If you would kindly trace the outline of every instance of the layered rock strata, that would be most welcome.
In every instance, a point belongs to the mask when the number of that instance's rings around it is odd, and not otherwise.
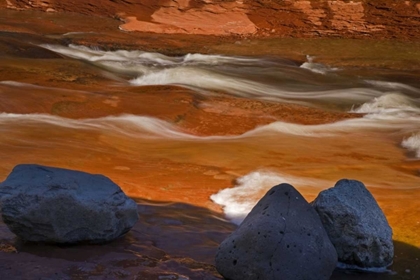
[[[12,9],[32,9],[50,12],[74,12],[101,16],[116,17],[125,22],[120,26],[120,30],[162,33],[173,33],[217,35],[311,37],[328,36],[358,38],[389,38],[412,39],[420,38],[420,3],[416,1],[394,1],[388,0],[366,1],[323,0],[319,1],[311,0],[261,1],[242,0],[232,1],[210,0],[164,0],[154,1],[148,0],[115,2],[111,1],[76,0],[71,2],[52,0],[38,1],[22,0],[6,0],[0,7]]]

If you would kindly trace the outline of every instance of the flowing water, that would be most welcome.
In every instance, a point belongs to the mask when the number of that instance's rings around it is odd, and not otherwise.
[[[109,50],[70,44],[39,44],[31,46],[44,54],[40,59],[2,56],[3,70],[0,83],[0,150],[1,156],[0,179],[4,179],[15,165],[21,163],[37,163],[105,174],[115,181],[132,197],[171,202],[181,202],[223,211],[227,218],[237,225],[271,186],[285,182],[292,184],[310,201],[323,189],[330,187],[341,178],[359,179],[367,185],[384,211],[394,231],[394,240],[418,248],[420,244],[420,84],[419,77],[404,71],[379,71],[329,66],[318,63],[310,55],[304,64],[278,57],[213,55],[194,53],[179,56],[168,56],[160,53],[137,50]],[[418,267],[418,261],[413,260],[407,267]]]

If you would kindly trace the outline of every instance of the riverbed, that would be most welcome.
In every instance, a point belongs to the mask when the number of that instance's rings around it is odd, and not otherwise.
[[[102,247],[92,246],[60,248],[21,244],[1,223],[2,273],[18,278],[35,276],[56,279],[104,279],[108,278],[152,279],[164,275],[173,279],[216,279],[220,277],[213,267],[213,255],[218,245],[236,226],[270,187],[283,182],[292,184],[311,202],[321,190],[332,187],[341,177],[363,181],[377,200],[393,229],[396,248],[395,262],[386,275],[352,275],[337,273],[334,279],[417,279],[420,275],[420,62],[419,42],[372,42],[360,40],[318,39],[284,39],[220,38],[204,36],[138,34],[119,31],[116,20],[92,18],[74,14],[63,15],[10,11],[1,15],[0,48],[0,181],[19,163],[34,163],[104,174],[120,185],[126,194],[138,200],[141,221],[132,232],[120,240]],[[50,261],[56,263],[57,269],[45,269]],[[18,266],[28,266],[27,271],[17,270]]]

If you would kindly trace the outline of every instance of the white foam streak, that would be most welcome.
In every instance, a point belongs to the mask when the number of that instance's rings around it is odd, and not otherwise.
[[[315,57],[307,55],[306,58],[307,58],[307,62],[305,62],[299,67],[305,69],[306,69],[314,73],[325,75],[326,74],[329,72],[336,71],[339,69],[337,68],[332,68],[326,65],[319,63],[315,63],[314,61]]]
[[[418,93],[420,92],[420,89],[404,84],[396,82],[379,81],[373,80],[365,80],[366,83],[373,85],[377,87],[382,88],[389,90],[406,90]]]
[[[216,85],[212,85],[212,81],[217,82],[215,83],[221,82],[216,78],[215,80],[207,75],[207,71],[203,70],[199,70],[187,68],[183,67],[185,68],[179,69],[166,69],[146,74],[130,81],[132,85],[140,86],[151,85],[166,85],[171,84],[188,85],[196,87],[202,87],[207,88],[212,87],[216,87]],[[202,74],[202,78],[198,79],[192,79],[191,76],[196,76]],[[191,79],[191,82],[189,81]]]
[[[0,81],[0,84],[15,87],[27,87],[43,89],[41,88],[46,88],[48,87],[44,87],[32,84],[19,82],[13,81]]]
[[[418,134],[413,134],[413,135],[403,140],[401,144],[402,146],[410,151],[414,152],[417,158],[420,158],[420,133],[416,133]]]
[[[299,102],[314,100],[350,100],[354,102],[365,102],[373,98],[382,95],[382,92],[373,89],[361,88],[341,89],[321,91],[291,91],[283,89],[281,85],[266,84],[241,78],[240,72],[236,73],[243,65],[256,68],[251,71],[259,71],[258,65],[266,65],[267,63],[264,59],[239,57],[233,57],[218,55],[188,54],[184,56],[172,57],[157,53],[121,50],[115,51],[105,51],[72,45],[68,47],[55,45],[42,45],[43,47],[66,56],[89,61],[114,72],[123,73],[138,76],[129,82],[135,86],[154,85],[165,85],[174,84],[196,89],[222,91],[243,97],[267,99],[281,101],[293,100]],[[227,65],[232,68],[228,71],[222,70]],[[278,70],[285,66],[279,63]],[[214,65],[220,65],[219,69]]]
[[[317,63],[308,62],[304,62],[300,67],[301,68],[306,69],[314,73],[320,74],[324,74],[323,75],[327,73],[332,70],[321,64]]]
[[[375,90],[359,88],[331,90],[330,91],[296,92],[287,91],[276,87],[235,77],[235,78],[213,72],[208,70],[189,67],[183,67],[181,68],[171,68],[158,71],[150,72],[130,81],[130,83],[137,86],[154,85],[182,85],[187,87],[198,88],[209,90],[218,90],[227,92],[244,97],[265,98],[280,100],[288,100],[292,99],[299,100],[344,100],[351,100],[361,102],[367,101],[374,97],[383,94]]]
[[[247,81],[243,81],[239,79],[230,78],[226,76],[212,72],[207,70],[187,67],[180,68],[176,68],[164,69],[160,71],[153,72],[129,81],[134,85],[162,85],[175,84],[212,90],[216,90],[220,89],[228,91],[245,92],[258,92],[262,90],[258,87],[262,86],[262,85]]]
[[[14,81],[0,81],[0,85],[4,85],[9,87],[26,88],[30,88],[39,90],[43,90],[56,91],[74,93],[92,94],[96,94],[88,91],[61,88],[42,86],[41,86],[33,84],[20,82]]]
[[[169,123],[155,118],[130,115],[110,116],[93,119],[71,119],[55,116],[43,114],[18,114],[0,113],[0,124],[9,124],[14,122],[17,125],[29,125],[46,124],[59,127],[83,130],[101,131],[121,134],[136,138],[189,139],[193,139],[197,137],[182,132]]]
[[[257,63],[258,59],[238,57],[233,57],[218,55],[188,54],[184,56],[177,56],[173,57],[154,52],[134,51],[121,50],[113,51],[104,51],[102,50],[89,48],[84,46],[70,45],[68,47],[57,45],[46,45],[41,45],[41,46],[50,50],[73,58],[86,60],[94,62],[113,61],[123,62],[142,63],[154,66],[175,66],[204,64],[209,65],[214,65],[228,63],[246,64]]]
[[[385,93],[380,90],[361,87],[357,88],[337,89],[321,91],[294,91],[286,90],[287,85],[257,82],[244,77],[243,73],[254,73],[266,68],[269,62],[265,59],[216,55],[192,54],[172,57],[153,52],[119,50],[115,51],[107,51],[74,45],[65,46],[55,45],[41,45],[45,48],[69,57],[88,61],[114,72],[129,74],[138,77],[129,82],[135,86],[150,85],[163,85],[174,84],[197,89],[223,91],[245,97],[267,99],[281,101],[293,100],[299,102],[314,100],[341,101],[357,103],[365,102],[381,96]],[[377,88],[397,90],[409,90],[415,92],[420,92],[420,90],[410,86],[398,83],[367,80],[366,83],[373,85]],[[308,61],[300,66],[313,72],[327,74],[325,73],[338,70],[312,61],[313,57],[308,56]],[[279,78],[283,76],[288,77],[293,71],[300,69],[289,66],[286,71],[284,63],[270,62],[270,67],[274,67],[271,73],[276,72]],[[291,78],[298,81],[303,72],[295,71]],[[261,79],[265,79],[271,75],[261,74]],[[241,72],[242,66],[246,66],[247,71]],[[305,83],[313,80],[301,81]]]
[[[416,130],[420,128],[420,118],[407,118],[403,119],[387,118],[380,115],[368,115],[363,118],[350,119],[327,124],[311,125],[305,125],[289,123],[278,121],[262,126],[256,128],[243,134],[242,137],[265,135],[272,135],[278,133],[300,136],[313,137],[332,137],[342,134],[346,134],[364,130],[371,131],[393,132],[398,133],[404,133]]]
[[[329,183],[321,180],[300,178],[273,172],[260,170],[261,171],[255,171],[237,179],[235,187],[224,189],[215,194],[210,197],[214,202],[222,206],[226,217],[234,223],[239,225],[243,221],[246,216],[252,209],[261,197],[270,189],[274,186],[283,183],[288,183],[294,185],[295,187],[305,185],[320,186],[324,186]]]
[[[417,101],[404,95],[397,93],[390,93],[375,98],[372,100],[355,109],[352,110],[352,112],[361,113],[376,114],[389,115],[397,117],[404,117],[416,115],[420,115],[420,109],[416,105]]]
[[[34,125],[41,123],[64,128],[107,131],[121,134],[136,138],[150,138],[173,139],[188,141],[225,141],[255,137],[261,137],[280,134],[310,137],[330,137],[365,129],[370,131],[374,130],[378,131],[407,133],[415,131],[419,126],[419,120],[416,118],[413,119],[387,120],[364,118],[346,120],[334,123],[317,125],[306,125],[287,123],[279,121],[255,128],[241,135],[229,136],[198,136],[189,134],[168,122],[151,117],[130,115],[109,116],[95,119],[70,119],[57,116],[42,114],[18,114],[0,113],[0,124],[5,124],[16,122],[16,125]]]
[[[98,119],[93,119],[86,121],[90,124],[97,124],[99,119],[99,124],[109,130],[118,132],[132,137],[151,138],[187,139],[195,138],[195,136],[184,133],[180,131],[175,127],[169,123],[155,118],[139,116],[129,115],[122,115],[120,116],[110,116]]]
[[[88,32],[79,32],[75,31],[77,32],[68,32],[61,35],[64,36],[69,36],[78,35],[89,34],[93,34],[97,33],[92,31]]]
[[[71,121],[65,121],[67,125],[100,126],[104,129],[112,129],[117,132],[138,137],[148,136],[197,141],[224,140],[271,135],[278,133],[309,137],[327,137],[364,130],[398,133],[405,135],[420,132],[420,100],[403,95],[402,92],[419,93],[419,89],[399,83],[368,80],[364,82],[374,86],[375,88],[351,88],[315,91],[290,91],[295,82],[311,83],[312,79],[299,79],[305,73],[298,68],[290,68],[284,73],[284,65],[272,63],[274,76],[262,75],[255,79],[245,78],[259,69],[259,64],[266,67],[268,63],[263,59],[215,55],[189,54],[182,56],[172,57],[157,53],[125,50],[106,51],[73,45],[67,47],[61,46],[43,45],[43,47],[70,57],[89,61],[114,72],[129,74],[136,78],[129,81],[134,86],[156,85],[178,85],[198,90],[204,93],[221,91],[243,97],[306,104],[315,100],[319,101],[362,104],[351,112],[367,114],[362,118],[346,120],[330,124],[314,125],[304,125],[285,123],[280,121],[259,127],[238,136],[219,136],[199,137],[185,133],[169,123],[151,118],[124,115],[93,120],[78,120],[77,124]],[[313,58],[308,55],[308,61],[299,67],[323,74],[337,69],[313,62]],[[274,81],[277,77],[286,84],[288,80],[294,81],[288,87]],[[1,83],[12,86],[20,86],[20,84],[6,81]],[[407,139],[402,146],[413,147]],[[394,92],[385,92],[376,88],[392,90]],[[37,118],[46,123],[47,117]],[[63,123],[62,119],[53,125]]]
[[[0,84],[14,87],[38,87],[40,88],[41,87],[31,84],[24,83],[12,81],[1,81]]]
[[[214,65],[230,63],[239,64],[254,64],[259,62],[261,60],[254,58],[236,57],[232,57],[220,55],[213,55],[193,54],[188,54],[183,57],[182,62],[185,63],[194,65],[195,64],[201,64]]]
[[[380,129],[384,131],[388,131],[393,130],[405,134],[410,133],[413,135],[404,139],[401,144],[402,147],[414,152],[416,157],[420,159],[420,108],[418,107],[419,101],[401,94],[395,93],[389,93],[374,99],[351,111],[361,113],[366,113],[363,119],[364,120],[360,127],[362,128],[369,124],[370,129]]]
[[[101,63],[105,61],[110,62],[110,61],[119,62],[132,62],[143,63],[153,65],[173,65],[183,60],[181,58],[171,57],[158,53],[138,51],[116,50],[118,51],[105,51],[97,49],[94,49],[83,46],[69,45],[68,47],[57,45],[40,45],[43,47],[50,50],[72,58],[85,60],[93,62]]]

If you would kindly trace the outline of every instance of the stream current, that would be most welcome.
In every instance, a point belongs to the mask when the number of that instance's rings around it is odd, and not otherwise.
[[[343,69],[316,63],[316,58],[308,56],[304,64],[276,57],[242,57],[218,55],[190,54],[183,56],[168,56],[158,53],[125,50],[109,51],[74,45],[45,45],[38,46],[62,56],[63,68],[55,67],[53,76],[60,77],[66,73],[66,63],[77,69],[89,68],[92,73],[78,78],[76,69],[66,83],[51,79],[30,80],[24,79],[0,80],[0,100],[2,104],[0,116],[0,148],[4,164],[0,172],[3,179],[14,165],[21,163],[36,163],[70,168],[107,175],[121,186],[129,196],[166,201],[179,201],[215,209],[221,207],[228,220],[238,224],[271,186],[284,182],[292,184],[310,201],[323,189],[330,187],[341,178],[357,179],[365,183],[378,201],[394,230],[394,239],[415,246],[420,246],[420,82],[401,71],[376,74],[364,69]],[[292,108],[308,108],[320,114],[338,114],[339,118],[321,117],[321,121],[311,122],[311,114]],[[291,121],[281,113],[283,106],[271,111],[265,108],[284,105],[287,115],[296,115],[305,121]],[[68,82],[75,82],[83,85],[76,89],[70,88]],[[249,118],[253,121],[249,126],[245,123]],[[26,69],[37,68],[29,63]]]

